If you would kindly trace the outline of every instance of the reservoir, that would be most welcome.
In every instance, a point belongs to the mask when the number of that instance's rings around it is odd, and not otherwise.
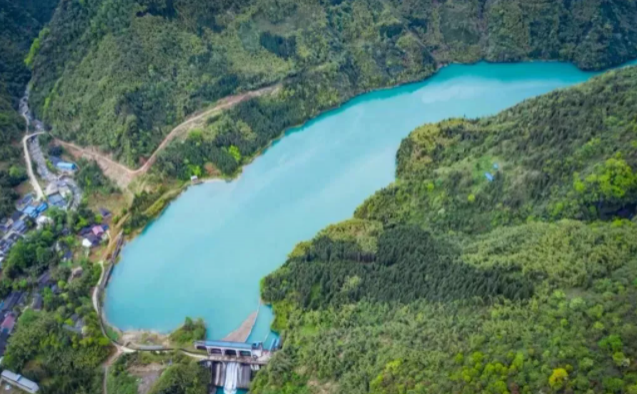
[[[123,249],[121,260],[114,270],[106,292],[105,307],[107,321],[121,329],[142,329],[167,332],[182,324],[186,316],[203,318],[207,322],[209,339],[220,339],[238,327],[259,305],[259,280],[285,262],[286,256],[298,242],[309,239],[325,226],[351,217],[355,208],[376,191],[394,181],[396,152],[401,140],[418,125],[451,117],[475,117],[494,114],[527,98],[584,81],[594,75],[563,63],[479,64],[473,65],[451,65],[426,81],[362,95],[339,108],[328,112],[300,127],[293,129],[245,168],[241,176],[232,182],[210,182],[190,188],[168,207],[164,213]],[[262,307],[250,340],[265,340],[272,317],[268,308]]]

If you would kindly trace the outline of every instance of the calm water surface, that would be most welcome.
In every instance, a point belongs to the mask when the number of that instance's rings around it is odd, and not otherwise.
[[[114,270],[108,289],[105,303],[107,319],[121,329],[146,329],[167,332],[181,324],[186,316],[205,318],[210,339],[219,339],[238,327],[258,305],[260,279],[280,266],[296,243],[310,238],[327,225],[351,217],[354,210],[365,198],[394,180],[395,155],[400,142],[414,128],[426,122],[435,122],[450,117],[475,117],[493,114],[530,97],[587,80],[594,74],[580,71],[571,65],[558,63],[482,64],[468,66],[452,65],[424,82],[360,96],[341,108],[331,111],[299,128],[292,130],[246,168],[238,180],[205,184],[191,188],[180,197],[141,235],[124,248],[121,261]],[[268,308],[261,308],[261,313],[250,340],[263,340],[268,334],[272,315]]]

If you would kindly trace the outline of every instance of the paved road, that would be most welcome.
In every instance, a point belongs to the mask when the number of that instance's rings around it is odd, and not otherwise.
[[[37,180],[33,171],[32,164],[28,147],[28,143],[29,139],[38,135],[44,134],[44,132],[35,132],[37,133],[28,134],[24,137],[22,141],[23,145],[25,161],[26,163],[27,171],[31,185],[36,194],[36,199],[40,200],[44,198],[44,194],[42,189]],[[28,120],[27,122],[27,133],[28,133]]]

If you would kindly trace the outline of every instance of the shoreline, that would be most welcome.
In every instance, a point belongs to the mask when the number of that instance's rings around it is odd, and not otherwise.
[[[132,241],[138,234],[142,232],[163,214],[171,203],[190,187],[201,184],[217,182],[231,182],[240,179],[242,173],[245,167],[251,164],[276,143],[281,140],[291,132],[307,125],[330,112],[344,107],[353,101],[367,94],[377,92],[390,90],[409,85],[413,85],[422,83],[437,75],[442,69],[452,65],[472,66],[480,63],[495,64],[508,64],[543,63],[560,63],[572,65],[581,70],[587,72],[599,72],[626,67],[634,64],[636,60],[629,60],[615,66],[606,68],[601,70],[595,70],[585,69],[572,62],[567,62],[556,60],[526,60],[515,62],[490,62],[482,59],[472,63],[461,63],[457,62],[439,63],[434,71],[423,78],[406,81],[398,84],[371,89],[367,89],[356,94],[344,101],[338,104],[320,111],[318,114],[307,119],[300,124],[289,127],[283,130],[279,136],[271,140],[268,144],[246,159],[245,163],[240,166],[234,175],[227,177],[216,177],[203,178],[195,183],[187,181],[178,188],[171,190],[173,191],[180,190],[167,201],[164,206],[156,217],[154,218],[141,229],[130,234],[127,240]],[[139,330],[119,330],[123,333],[139,331]],[[143,332],[161,334],[150,330],[141,330]],[[166,195],[172,191],[170,190],[165,193]]]

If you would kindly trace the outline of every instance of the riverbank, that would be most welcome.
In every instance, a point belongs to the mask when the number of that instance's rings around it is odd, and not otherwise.
[[[419,125],[453,116],[475,117],[493,113],[530,97],[586,80],[593,75],[562,63],[542,63],[507,65],[482,64],[472,66],[448,66],[435,77],[419,84],[372,93],[355,99],[339,109],[320,116],[299,129],[285,131],[289,136],[272,145],[269,152],[243,169],[241,176],[231,182],[207,182],[182,194],[138,237],[128,245],[109,287],[107,306],[109,320],[115,325],[153,328],[168,331],[182,322],[184,316],[202,316],[212,328],[212,337],[220,337],[237,328],[254,309],[252,300],[258,297],[258,281],[281,264],[295,244],[312,236],[325,225],[347,218],[368,195],[390,183],[394,178],[395,152],[402,138]],[[145,294],[153,294],[153,302],[148,301]],[[268,333],[259,331],[257,336],[263,338]]]

